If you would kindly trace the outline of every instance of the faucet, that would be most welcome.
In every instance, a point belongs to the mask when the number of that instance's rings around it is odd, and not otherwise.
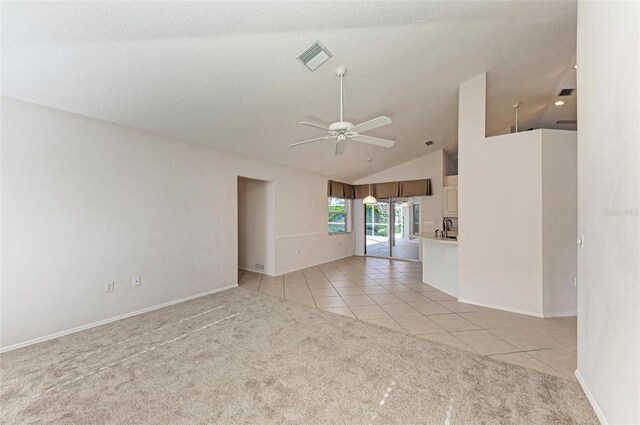
[[[453,227],[453,223],[451,219],[443,218],[443,229],[441,233],[446,240],[448,237],[448,231]]]

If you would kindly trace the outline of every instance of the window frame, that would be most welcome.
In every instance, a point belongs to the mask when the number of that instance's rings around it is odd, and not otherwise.
[[[335,197],[329,196],[327,199],[327,231],[329,235],[342,235],[351,233],[351,200],[346,198]],[[329,230],[329,226],[332,222],[330,221],[329,214],[344,214],[345,219],[344,223],[345,225],[345,231],[335,231],[333,232]],[[328,209],[331,204],[331,199],[337,199],[344,200],[345,204],[345,212],[333,212]]]

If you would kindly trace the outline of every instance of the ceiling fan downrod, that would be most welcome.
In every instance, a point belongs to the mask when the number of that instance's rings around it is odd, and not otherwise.
[[[346,68],[344,67],[340,67],[336,69],[336,75],[340,77],[340,122],[344,122],[344,118],[343,114],[344,106],[343,83],[343,79],[346,73]]]

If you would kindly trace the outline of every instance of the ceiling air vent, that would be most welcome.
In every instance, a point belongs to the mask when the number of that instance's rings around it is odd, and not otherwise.
[[[306,67],[312,71],[316,69],[321,65],[332,57],[331,53],[323,46],[317,41],[313,45],[306,50],[297,57]]]
[[[574,88],[571,88],[567,89],[562,89],[558,95],[559,96],[570,96],[574,93],[575,89]]]

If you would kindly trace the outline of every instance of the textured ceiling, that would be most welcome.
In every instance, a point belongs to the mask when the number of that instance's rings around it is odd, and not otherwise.
[[[483,72],[488,71],[487,133],[513,126],[512,104],[520,100],[520,127],[555,126],[558,119],[575,119],[575,103],[572,98],[562,109],[552,105],[558,90],[568,84],[575,86],[575,56],[576,2],[520,2],[90,2],[2,2],[2,94],[8,96],[132,127],[193,141],[348,180],[367,175],[366,156],[374,157],[374,170],[381,170],[441,148],[457,150],[457,85]],[[288,144],[324,134],[295,123],[303,119],[328,124],[338,119],[338,80],[333,70],[342,64],[348,69],[345,85],[345,118],[355,124],[382,114],[393,118],[393,124],[370,134],[396,140],[396,146],[387,149],[351,142],[343,156],[335,158],[331,141],[289,148]],[[294,58],[318,39],[332,52],[333,58],[312,73]],[[429,139],[437,142],[427,149],[423,143]]]

